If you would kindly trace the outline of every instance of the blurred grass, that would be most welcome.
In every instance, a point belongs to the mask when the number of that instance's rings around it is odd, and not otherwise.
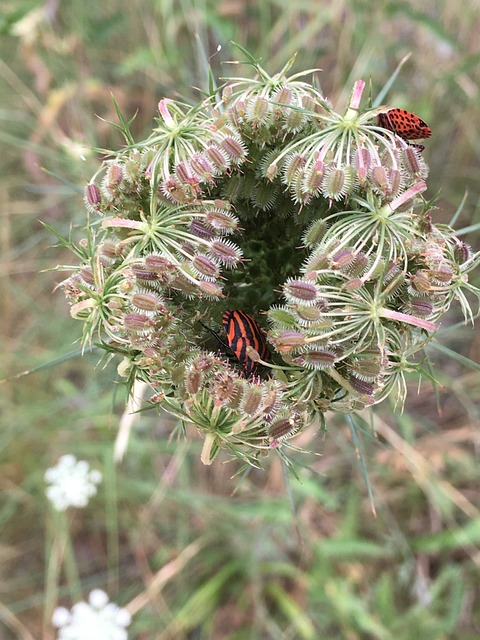
[[[378,515],[374,519],[349,430],[344,421],[330,418],[325,439],[312,429],[299,436],[298,444],[323,455],[298,456],[300,482],[285,477],[278,459],[265,460],[265,471],[231,479],[237,468],[232,464],[204,468],[199,461],[200,442],[169,441],[173,422],[143,412],[134,428],[125,460],[115,468],[112,462],[113,444],[125,399],[124,389],[116,384],[115,363],[98,367],[96,354],[55,364],[58,358],[74,349],[81,327],[70,318],[61,293],[53,290],[63,274],[43,271],[74,257],[52,248],[53,239],[38,220],[80,237],[84,218],[81,189],[99,165],[90,147],[115,148],[123,143],[106,121],[116,121],[112,93],[128,118],[136,113],[133,134],[144,137],[151,126],[159,99],[168,95],[194,101],[208,80],[208,62],[220,77],[247,71],[223,63],[238,56],[229,41],[241,43],[273,73],[297,50],[296,69],[318,68],[322,91],[341,107],[355,79],[370,80],[374,98],[406,55],[410,54],[387,97],[388,104],[417,112],[434,130],[424,155],[430,166],[429,194],[439,191],[439,219],[448,222],[468,191],[456,228],[479,225],[480,88],[480,1],[462,3],[347,0],[289,2],[225,0],[130,0],[70,2],[7,0],[0,7],[0,161],[1,333],[3,346],[0,379],[37,367],[47,367],[1,384],[0,477],[0,631],[1,638],[54,638],[49,618],[58,598],[68,606],[91,589],[104,588],[112,599],[135,613],[128,637],[138,639],[311,639],[472,639],[480,636],[479,578],[480,478],[477,455],[480,400],[479,370],[432,350],[435,371],[444,386],[437,397],[429,384],[412,381],[406,411],[401,415],[382,405],[375,418],[376,439],[358,432]],[[105,474],[102,489],[86,510],[75,512],[62,527],[47,508],[42,473],[67,451],[87,460]],[[442,345],[479,363],[479,331],[457,326],[458,308],[444,324]],[[480,248],[478,231],[464,237],[476,249]]]

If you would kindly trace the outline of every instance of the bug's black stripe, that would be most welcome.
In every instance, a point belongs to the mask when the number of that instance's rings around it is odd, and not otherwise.
[[[250,316],[242,314],[246,316],[251,333],[251,345],[258,353],[261,359],[265,360],[268,359],[269,354],[269,350],[266,342],[264,334],[260,328],[257,322]]]
[[[234,338],[232,343],[232,347],[241,363],[246,367],[251,362],[247,355],[246,348],[250,345],[255,348],[255,335],[252,329],[252,320],[248,315],[240,311],[232,313],[231,322],[233,325]]]

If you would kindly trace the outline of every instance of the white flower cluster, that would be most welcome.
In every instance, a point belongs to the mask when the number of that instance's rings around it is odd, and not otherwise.
[[[101,473],[97,470],[90,470],[88,462],[84,461],[77,461],[75,456],[68,454],[61,457],[57,466],[47,469],[44,476],[45,481],[51,485],[46,488],[46,495],[58,511],[65,511],[69,506],[80,507],[85,507],[88,503],[90,497],[96,494],[97,489],[96,485],[100,483],[102,479]]]
[[[52,619],[52,624],[59,629],[58,634],[58,640],[127,640],[127,634],[126,627],[131,623],[131,616],[127,610],[119,607],[114,603],[110,603],[108,596],[104,591],[96,589],[89,594],[88,603],[83,601],[74,605],[70,611],[64,607],[60,607],[55,610]]]

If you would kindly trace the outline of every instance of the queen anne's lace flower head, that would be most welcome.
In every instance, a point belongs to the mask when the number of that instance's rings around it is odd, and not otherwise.
[[[74,248],[82,263],[63,284],[74,317],[84,322],[84,341],[101,342],[106,350],[124,357],[118,371],[130,381],[137,379],[148,383],[155,393],[151,400],[186,423],[195,424],[205,438],[202,460],[209,464],[221,447],[255,465],[262,454],[283,443],[315,419],[323,421],[326,410],[346,413],[374,405],[393,393],[401,404],[406,394],[405,372],[421,367],[414,358],[436,331],[439,319],[455,299],[460,302],[466,318],[473,318],[465,292],[478,296],[467,275],[480,260],[448,225],[434,224],[432,203],[424,199],[428,169],[420,150],[376,118],[386,107],[374,109],[363,106],[364,81],[356,81],[344,112],[336,112],[305,74],[288,75],[292,60],[274,77],[255,64],[255,77],[227,80],[220,98],[217,93],[192,107],[167,99],[160,101],[157,125],[149,138],[112,155],[85,190],[85,202],[91,219],[87,239]],[[224,312],[237,309],[242,320],[222,330]],[[267,339],[269,356],[262,360],[256,347]],[[245,366],[250,357],[256,366]]]
[[[70,611],[64,607],[60,607],[55,610],[52,619],[52,624],[58,628],[58,640],[127,640],[127,628],[132,620],[128,611],[110,602],[106,593],[98,588],[90,593],[88,601],[75,604]]]
[[[46,470],[44,478],[49,485],[46,490],[46,494],[53,505],[58,511],[65,511],[69,506],[78,507],[85,507],[88,503],[90,497],[96,494],[97,486],[101,481],[102,477],[101,473],[97,470],[90,470],[89,465],[86,461],[77,461],[74,455],[67,454],[61,457],[57,465]]]

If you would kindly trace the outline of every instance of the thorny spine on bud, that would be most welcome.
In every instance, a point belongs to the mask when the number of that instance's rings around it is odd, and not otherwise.
[[[166,98],[159,102],[157,123],[150,137],[117,153],[104,163],[102,172],[85,187],[84,202],[91,218],[98,216],[99,225],[89,225],[87,239],[74,248],[82,263],[63,284],[74,317],[84,322],[83,342],[100,341],[109,352],[122,354],[120,373],[146,382],[153,388],[155,403],[185,422],[194,424],[206,439],[201,460],[211,463],[220,447],[256,466],[262,452],[287,445],[290,438],[328,410],[349,413],[382,401],[391,393],[403,401],[405,392],[404,374],[436,330],[438,320],[455,299],[459,301],[466,319],[474,318],[466,294],[479,298],[479,291],[467,281],[480,259],[447,225],[435,225],[431,204],[421,197],[429,170],[420,150],[377,124],[379,110],[362,108],[364,81],[356,81],[344,114],[337,113],[303,74],[288,75],[293,59],[274,77],[257,65],[255,79],[232,79],[225,84],[219,103],[214,95],[193,107]],[[223,333],[222,313],[235,308],[250,313],[265,334],[271,354],[269,362],[260,361],[256,344],[246,325],[236,327],[235,345],[242,358],[259,360],[255,374],[247,378]]]

